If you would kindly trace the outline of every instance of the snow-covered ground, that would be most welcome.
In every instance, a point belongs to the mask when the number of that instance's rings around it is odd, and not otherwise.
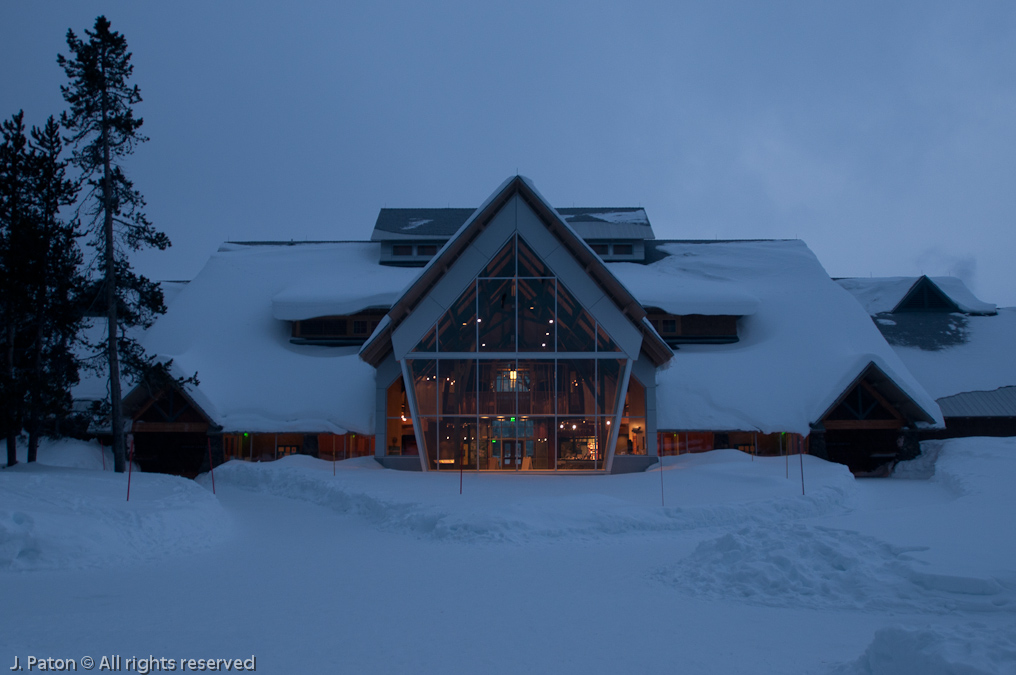
[[[180,658],[257,658],[258,672],[469,673],[1016,673],[1016,439],[965,439],[924,444],[925,454],[887,479],[856,480],[842,467],[804,456],[804,496],[799,458],[755,458],[730,450],[667,459],[664,470],[620,476],[514,476],[465,474],[446,475],[391,472],[364,458],[333,464],[296,456],[268,464],[228,463],[214,472],[195,481],[134,472],[126,502],[127,476],[104,471],[98,447],[66,441],[42,447],[39,464],[0,471],[0,658],[12,667],[15,657],[96,658],[106,655]]]

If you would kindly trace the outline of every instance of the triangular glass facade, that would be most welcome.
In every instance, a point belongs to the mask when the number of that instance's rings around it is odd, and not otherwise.
[[[602,471],[606,468],[608,443],[616,442],[621,394],[630,363],[603,326],[583,307],[534,250],[517,234],[513,234],[442,316],[406,360],[419,439],[431,470],[464,469],[487,471],[570,470]]]

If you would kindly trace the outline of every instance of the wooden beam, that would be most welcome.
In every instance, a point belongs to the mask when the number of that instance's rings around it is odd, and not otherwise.
[[[166,393],[166,388],[162,388],[156,393],[150,396],[146,402],[134,415],[135,418],[142,416]]]
[[[867,391],[893,415],[897,420],[903,420],[902,415],[897,410],[895,406],[886,399],[865,379],[861,381],[860,385]]]
[[[133,422],[132,429],[132,433],[207,433],[210,426],[207,422],[193,423],[164,423],[146,422],[138,420]]]
[[[826,430],[886,430],[899,429],[903,427],[903,421],[894,419],[892,420],[824,420],[822,424]]]

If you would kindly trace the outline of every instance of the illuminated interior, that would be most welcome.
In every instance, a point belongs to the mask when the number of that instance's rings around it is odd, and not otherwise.
[[[645,454],[645,391],[634,379],[619,412],[619,392],[630,363],[607,332],[517,234],[498,252],[404,360],[404,372],[413,397],[408,397],[402,379],[392,384],[387,397],[387,454],[394,455],[425,453],[430,470],[529,471],[605,471],[612,429],[618,437],[614,444],[620,454]]]

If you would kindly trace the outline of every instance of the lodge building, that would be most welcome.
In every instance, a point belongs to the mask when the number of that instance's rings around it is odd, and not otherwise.
[[[198,386],[133,389],[125,399],[142,468],[193,475],[207,467],[209,447],[215,461],[238,459],[264,461],[296,453],[332,458],[372,455],[386,467],[404,470],[571,473],[616,473],[646,470],[659,456],[727,447],[763,454],[807,452],[846,464],[860,475],[917,452],[918,435],[944,427],[941,409],[892,348],[857,298],[827,274],[810,250],[798,240],[716,241],[657,240],[643,208],[553,208],[527,179],[509,178],[477,209],[381,209],[370,241],[226,243],[169,304],[169,310],[143,337],[148,352],[172,361],[175,373],[198,376]]]

